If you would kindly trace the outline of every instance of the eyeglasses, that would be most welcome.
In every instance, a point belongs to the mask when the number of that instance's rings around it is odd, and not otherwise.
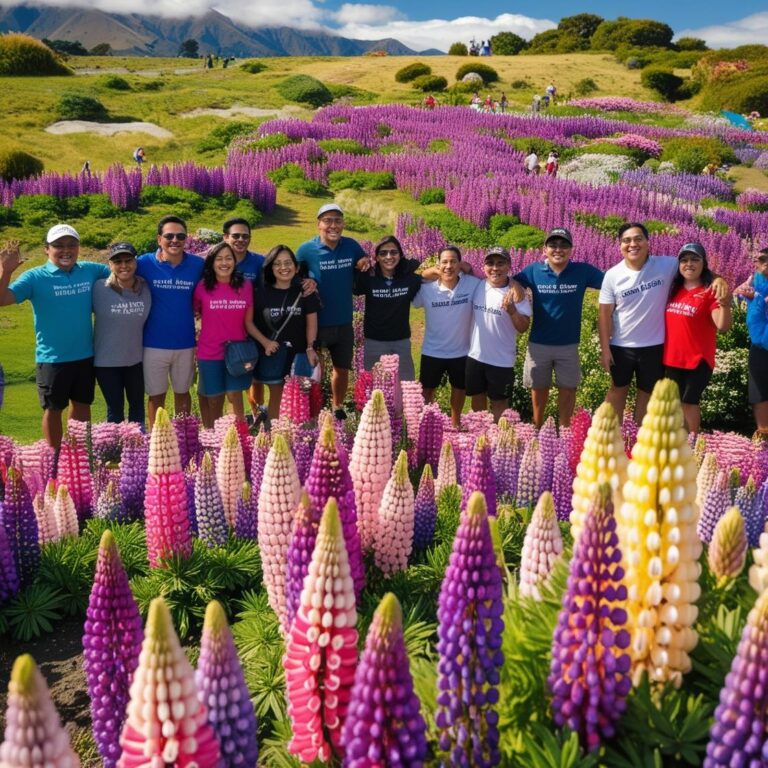
[[[334,217],[330,218],[322,218],[318,221],[327,226],[338,225],[342,225],[345,219],[338,217]]]
[[[250,233],[230,233],[228,236],[233,240],[237,241],[240,240],[248,240],[252,237]]]
[[[400,255],[400,251],[396,249],[380,249],[376,255],[379,256],[396,256]]]
[[[547,247],[553,250],[566,250],[572,248],[571,244],[564,240],[553,240],[546,243]]]
[[[54,249],[58,250],[69,249],[74,249],[79,247],[79,242],[71,242],[73,243],[65,242],[54,242],[48,244],[48,247]]]
[[[170,233],[164,233],[160,236],[164,239],[169,242],[175,240],[183,242],[187,239],[187,234],[183,232],[174,232]]]
[[[642,243],[646,241],[645,237],[641,235],[641,236],[626,237],[622,237],[620,241],[623,244],[637,244]]]

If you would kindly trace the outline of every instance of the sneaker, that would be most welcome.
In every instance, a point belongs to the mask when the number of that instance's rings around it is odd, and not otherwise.
[[[343,408],[338,408],[334,410],[334,418],[340,421],[347,419],[347,414]]]
[[[270,431],[271,427],[271,423],[268,414],[267,407],[263,405],[259,405],[257,411],[257,413],[254,419],[254,427],[257,431],[259,427],[262,423],[266,432]]]

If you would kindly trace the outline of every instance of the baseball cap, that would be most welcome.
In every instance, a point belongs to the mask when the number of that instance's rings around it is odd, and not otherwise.
[[[696,255],[703,260],[706,260],[706,252],[704,248],[700,243],[692,242],[684,245],[680,250],[678,254],[678,259],[686,253],[692,253]]]
[[[137,252],[135,248],[131,243],[123,241],[112,244],[109,249],[108,259],[111,260],[117,256],[127,254],[133,256],[134,258],[137,256]]]
[[[546,237],[545,244],[552,239],[558,238],[566,240],[571,246],[573,243],[572,235],[568,229],[563,227],[553,228],[555,229],[550,230]]]
[[[494,246],[485,253],[484,261],[488,261],[491,257],[501,257],[507,261],[511,262],[511,258],[507,250],[501,246]]]
[[[77,231],[72,226],[65,224],[57,224],[50,228],[46,236],[46,243],[49,244],[63,237],[72,237],[79,241],[80,241],[80,237]]]
[[[318,211],[317,218],[319,218],[326,213],[331,212],[337,212],[343,216],[344,214],[343,209],[337,204],[333,203],[329,203],[321,206]]]

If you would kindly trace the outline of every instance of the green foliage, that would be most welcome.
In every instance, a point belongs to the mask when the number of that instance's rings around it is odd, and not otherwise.
[[[416,62],[401,68],[395,74],[395,80],[400,83],[405,83],[410,82],[421,76],[428,75],[432,73],[431,67],[421,62]]]
[[[573,16],[561,18],[558,24],[558,30],[563,34],[582,39],[586,43],[585,47],[588,47],[590,39],[604,19],[598,15],[587,13],[581,13]]]
[[[328,192],[321,182],[312,179],[291,177],[286,179],[280,186],[288,192],[295,194],[299,194],[311,197],[324,197]]]
[[[55,40],[50,40],[46,38],[42,38],[42,42],[55,52],[64,56],[86,56],[89,52],[80,41],[73,41],[57,39]]]
[[[445,203],[445,190],[441,187],[432,187],[425,190],[419,195],[418,202],[423,205],[428,205],[438,203]]]
[[[184,58],[198,58],[199,54],[199,42],[193,39],[185,39],[180,45],[178,51],[178,56]]]
[[[566,52],[580,49],[582,43],[578,38],[568,35],[563,34],[559,29],[550,29],[536,34],[531,40],[527,49],[521,52],[524,54],[545,54]]]
[[[66,537],[62,540],[47,545],[42,549],[40,569],[36,581],[57,590],[61,597],[60,607],[63,613],[70,615],[80,615],[84,613],[87,606],[95,569],[97,550],[91,541],[78,537]]]
[[[165,80],[157,79],[153,79],[151,80],[147,80],[142,82],[140,86],[141,90],[155,92],[161,90],[166,84]]]
[[[596,50],[614,50],[621,44],[643,47],[649,46],[670,47],[674,33],[671,27],[664,23],[648,19],[630,19],[622,17],[613,21],[603,21],[596,29],[591,39],[591,49]]]
[[[376,228],[376,224],[367,216],[362,214],[345,213],[344,222],[345,229],[353,232],[366,233]]]
[[[111,521],[94,518],[87,521],[84,529],[81,534],[81,538],[89,541],[92,548],[97,552],[103,532],[108,529],[112,532],[119,551],[122,562],[128,576],[145,575],[149,570],[147,558],[146,538],[144,526],[139,522],[120,524]]]
[[[700,228],[715,232],[724,233],[729,231],[728,225],[718,222],[706,215],[702,214],[694,214],[694,219],[696,223]]]
[[[257,124],[252,122],[242,121],[233,121],[214,127],[208,135],[199,140],[196,147],[199,152],[210,152],[226,148],[235,137],[254,133],[257,128]]]
[[[555,733],[538,723],[534,723],[529,733],[524,734],[522,739],[523,749],[520,754],[516,756],[516,764],[522,768],[591,768],[600,765],[598,755],[593,753],[585,755],[580,746],[578,734],[566,728]]]
[[[295,75],[285,79],[278,84],[277,89],[280,95],[287,100],[309,105],[316,108],[329,104],[333,99],[331,92],[322,82],[308,75]]]
[[[245,144],[244,149],[251,151],[275,150],[292,143],[289,137],[285,134],[281,132],[275,132],[249,141]]]
[[[411,84],[414,89],[424,92],[442,92],[447,88],[448,82],[445,77],[434,75],[423,75],[414,79]]]
[[[72,71],[62,63],[50,48],[31,36],[20,34],[11,33],[0,35],[0,76],[30,76],[73,75]]]
[[[599,90],[598,86],[593,78],[584,78],[575,83],[574,88],[574,92],[577,96],[582,97],[587,96]]]
[[[667,139],[662,142],[663,148],[660,160],[672,162],[678,170],[696,174],[701,173],[702,169],[709,163],[714,163],[717,167],[725,161],[730,161],[734,157],[732,151],[718,137],[692,136]]]
[[[66,599],[55,587],[40,583],[35,583],[23,589],[7,603],[3,610],[4,615],[13,636],[16,640],[26,642],[45,633],[53,632],[54,623],[61,620]]]
[[[483,79],[484,86],[499,80],[498,72],[490,66],[477,61],[472,61],[461,66],[457,71],[455,76],[457,81],[462,80],[468,73],[472,72],[478,75]]]
[[[731,76],[709,81],[701,88],[701,109],[712,110],[727,109],[741,113],[748,113],[752,111],[757,111],[764,115],[768,113],[768,64],[754,64],[746,71]]]
[[[267,69],[267,65],[261,61],[255,60],[247,61],[240,65],[240,69],[251,74],[257,74]]]
[[[649,67],[644,69],[641,75],[641,83],[646,87],[655,91],[664,98],[669,101],[674,101],[678,91],[683,82],[682,78],[674,74],[671,70],[667,70],[660,67]]]
[[[371,150],[353,139],[324,139],[317,142],[318,146],[326,153],[335,152],[339,152],[356,155],[365,155],[370,154]]]
[[[6,181],[14,179],[21,179],[39,175],[43,172],[44,166],[42,161],[36,157],[22,150],[15,149],[11,150],[0,150],[0,178]]]
[[[102,86],[111,90],[124,91],[128,91],[132,90],[130,83],[124,78],[118,75],[106,75],[102,82]]]
[[[176,212],[179,205],[185,205],[193,211],[201,211],[205,204],[205,200],[203,196],[196,192],[171,185],[167,186],[143,185],[140,195],[140,206],[161,205],[173,206]]]
[[[13,203],[13,210],[26,227],[43,227],[51,221],[59,219],[61,208],[61,203],[59,199],[49,195],[29,195],[17,197]]]
[[[675,47],[680,51],[689,51],[704,52],[709,50],[706,41],[700,38],[686,36],[678,39],[675,43]]]
[[[61,97],[56,105],[55,110],[58,118],[62,120],[106,121],[109,117],[106,107],[97,99],[93,97],[74,92],[66,92]]]
[[[491,49],[494,55],[505,55],[510,56],[518,54],[528,46],[527,40],[512,32],[504,31],[493,35],[490,39]]]
[[[111,55],[112,51],[112,46],[108,43],[99,43],[90,50],[90,54],[94,56],[107,56]]]
[[[528,81],[522,79],[518,79],[511,82],[510,88],[514,90],[521,90],[526,89],[532,87]]]
[[[328,174],[328,184],[330,189],[337,191],[344,189],[375,190],[394,189],[396,186],[393,172],[385,171],[380,172],[358,171],[335,171]]]
[[[275,184],[279,186],[284,183],[287,179],[302,179],[306,178],[303,168],[296,163],[286,163],[281,166],[267,173],[267,175]]]
[[[447,55],[456,56],[468,56],[468,49],[465,43],[459,42],[455,42],[451,44]]]
[[[428,147],[428,151],[435,153],[443,153],[449,151],[451,147],[451,141],[448,139],[434,139],[430,141]]]

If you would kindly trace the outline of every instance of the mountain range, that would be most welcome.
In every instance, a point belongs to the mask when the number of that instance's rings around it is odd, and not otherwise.
[[[0,32],[21,32],[39,39],[78,41],[89,50],[101,43],[108,43],[115,55],[176,56],[183,41],[194,38],[198,43],[201,54],[213,53],[223,56],[250,57],[299,56],[356,56],[380,50],[390,55],[429,55],[443,53],[435,49],[417,52],[391,38],[377,41],[349,39],[322,31],[306,31],[287,27],[253,28],[245,26],[216,11],[209,11],[203,16],[172,19],[135,14],[120,14],[82,8],[15,6],[8,8],[0,6]]]

